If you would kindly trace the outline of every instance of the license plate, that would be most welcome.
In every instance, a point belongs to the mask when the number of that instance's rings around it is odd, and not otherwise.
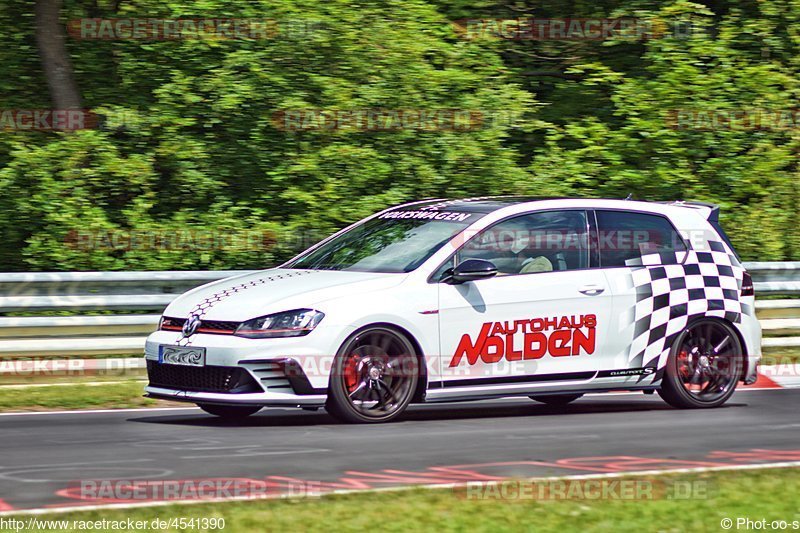
[[[201,347],[191,347],[171,346],[161,345],[159,348],[159,362],[165,364],[170,364],[188,366],[194,366],[201,367],[205,365],[206,353],[206,349]]]

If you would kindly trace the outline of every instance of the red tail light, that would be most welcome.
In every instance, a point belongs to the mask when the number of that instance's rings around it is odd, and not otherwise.
[[[754,287],[751,275],[744,271],[741,290],[741,296],[754,296]]]

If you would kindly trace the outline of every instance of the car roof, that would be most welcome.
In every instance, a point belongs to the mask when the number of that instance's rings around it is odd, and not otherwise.
[[[563,197],[529,196],[510,196],[492,196],[456,199],[431,199],[414,202],[393,208],[392,209],[415,207],[415,209],[451,211],[488,214],[504,208],[526,204],[534,204],[538,202],[546,202],[555,206],[561,203],[574,207],[578,205],[589,208],[606,208],[613,206],[617,208],[646,209],[656,211],[662,211],[661,206],[682,207],[701,209],[710,209],[716,207],[711,204],[678,201],[666,202],[651,202],[628,199],[615,199],[592,197],[573,198]]]
[[[408,203],[390,208],[385,211],[414,210],[471,213],[489,215],[493,218],[523,212],[529,209],[603,209],[647,212],[664,215],[676,222],[676,217],[695,221],[695,215],[704,220],[716,217],[719,210],[717,206],[701,202],[683,201],[656,202],[622,199],[593,198],[589,197],[578,198],[508,195],[510,196],[492,196],[456,199],[430,199]]]
[[[401,206],[403,208],[413,207],[417,209],[456,211],[470,213],[480,213],[487,214],[506,207],[539,201],[565,199],[567,198],[559,197],[513,196],[488,196],[486,197],[480,197],[457,199],[432,199],[415,202]]]

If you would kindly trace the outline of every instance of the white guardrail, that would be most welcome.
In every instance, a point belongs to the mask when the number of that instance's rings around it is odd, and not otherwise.
[[[113,355],[136,355],[142,353],[145,337],[157,327],[159,315],[143,312],[160,312],[173,299],[189,289],[208,282],[253,271],[161,271],[153,272],[0,273],[0,326],[0,358],[43,356],[87,357]],[[745,265],[753,277],[757,296],[756,309],[764,330],[764,348],[769,350],[800,345],[800,298],[792,299],[787,297],[800,297],[800,262],[756,262]],[[42,312],[71,316],[7,316]],[[79,315],[86,311],[101,311],[107,314],[96,316]]]

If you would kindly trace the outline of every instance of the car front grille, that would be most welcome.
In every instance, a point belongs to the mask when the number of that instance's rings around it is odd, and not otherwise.
[[[195,333],[217,334],[226,335],[232,335],[240,324],[239,322],[225,321],[201,320]],[[181,331],[183,326],[187,319],[183,318],[169,317],[164,317],[161,326],[161,330],[170,331]]]
[[[198,333],[225,334],[233,334],[240,324],[238,322],[224,321],[214,321],[202,320],[197,330]]]
[[[237,394],[244,393],[263,392],[263,390],[246,370],[236,367],[207,366],[199,367],[159,363],[148,359],[147,368],[150,386],[184,391],[218,393],[230,393]]]

